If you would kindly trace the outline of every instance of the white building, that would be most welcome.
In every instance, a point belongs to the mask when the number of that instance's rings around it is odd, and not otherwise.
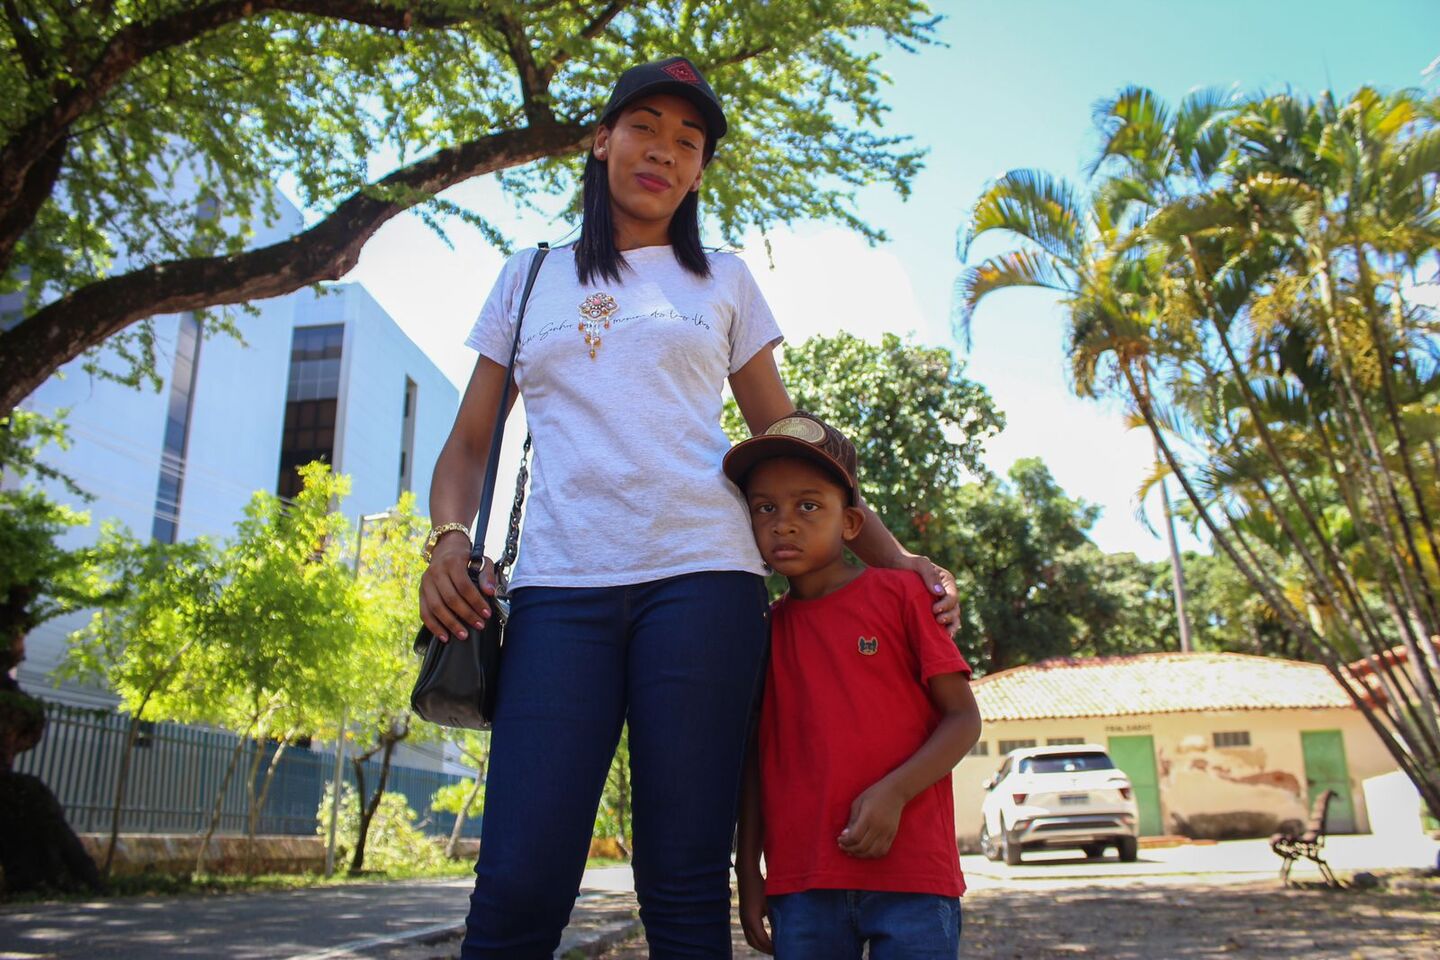
[[[458,391],[359,284],[333,284],[320,294],[308,289],[256,304],[259,316],[230,312],[246,342],[225,335],[203,338],[193,314],[159,317],[161,390],[130,388],[86,374],[74,360],[22,404],[47,415],[64,409],[74,444],[67,450],[47,449],[44,459],[96,497],[87,505],[93,525],[70,532],[71,546],[92,541],[102,520],[117,519],[138,536],[174,542],[204,534],[225,538],[257,489],[290,496],[298,487],[292,467],[321,458],[352,478],[352,491],[343,508],[354,517],[391,508],[403,491],[414,492],[423,513],[428,503],[430,473],[458,406]],[[85,615],[54,619],[31,633],[18,678],[23,687],[52,700],[87,706],[107,706],[115,701],[103,691],[70,685],[55,689],[50,674],[65,654],[68,634],[85,621]],[[254,242],[262,246],[303,229],[301,213],[283,202],[284,216]],[[58,484],[49,491],[60,502],[75,500]],[[102,362],[121,363],[110,354]]]

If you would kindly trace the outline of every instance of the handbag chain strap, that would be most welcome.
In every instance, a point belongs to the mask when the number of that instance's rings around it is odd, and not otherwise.
[[[484,560],[484,539],[490,517],[505,423],[516,360],[520,344],[526,307],[541,265],[549,251],[548,245],[541,243],[532,259],[519,303],[512,347],[493,429],[471,551],[471,566],[478,567]],[[518,545],[519,514],[523,499],[523,487],[528,471],[522,454],[519,488],[512,512],[505,554],[501,562],[507,567],[513,561]],[[525,449],[528,454],[530,438],[527,433]],[[503,577],[499,582],[503,594],[504,584]]]
[[[521,460],[518,473],[504,552],[502,556],[496,563],[495,572],[502,594],[508,584],[508,571],[517,558],[520,524],[529,473],[528,460],[532,445],[532,435],[527,431],[521,454]]]

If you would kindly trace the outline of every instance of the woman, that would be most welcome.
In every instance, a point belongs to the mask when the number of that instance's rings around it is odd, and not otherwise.
[[[462,958],[550,958],[574,905],[601,790],[624,722],[629,721],[636,890],[653,957],[729,957],[729,860],[746,732],[767,636],[765,589],[743,499],[720,471],[728,442],[719,424],[725,380],[754,433],[794,411],[772,357],[781,334],[752,277],[738,257],[706,253],[700,244],[697,202],[703,171],[727,125],[720,102],[689,60],[675,58],[628,69],[619,80],[597,130],[583,177],[584,216],[579,241],[551,253],[540,272],[526,309],[514,378],[536,443],[524,542],[510,585],[512,605],[492,740],[481,848]],[[422,618],[437,636],[461,639],[490,612],[465,573],[470,547],[463,530],[477,513],[477,492],[502,391],[522,284],[532,255],[526,252],[508,262],[467,342],[481,353],[432,480],[431,516],[439,535],[421,585]],[[927,560],[905,553],[872,515],[855,553],[870,564],[916,569],[937,593],[936,618],[954,626],[954,581]],[[481,588],[493,593],[492,567],[487,560]]]

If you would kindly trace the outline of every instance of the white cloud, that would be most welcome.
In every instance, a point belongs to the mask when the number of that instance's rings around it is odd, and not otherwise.
[[[888,249],[871,247],[851,231],[830,227],[809,227],[798,230],[776,230],[770,235],[771,257],[767,257],[764,240],[758,233],[747,236],[741,255],[755,277],[788,341],[796,344],[816,335],[832,335],[843,330],[875,343],[885,331],[911,335],[925,343],[949,343],[949,331],[930,322],[921,308],[907,272],[897,256]]]

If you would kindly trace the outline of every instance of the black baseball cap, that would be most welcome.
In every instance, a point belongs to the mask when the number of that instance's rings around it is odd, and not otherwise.
[[[640,97],[667,93],[687,98],[699,109],[706,123],[707,146],[713,148],[714,143],[724,136],[728,127],[720,101],[701,73],[689,59],[678,56],[629,68],[620,77],[602,114],[602,120],[608,123],[627,105]]]
[[[782,457],[795,457],[813,462],[833,475],[846,492],[849,505],[857,505],[857,452],[852,442],[840,431],[814,415],[798,411],[775,422],[762,434],[743,441],[732,448],[724,457],[722,469],[728,478],[743,489],[748,475],[761,461]]]

